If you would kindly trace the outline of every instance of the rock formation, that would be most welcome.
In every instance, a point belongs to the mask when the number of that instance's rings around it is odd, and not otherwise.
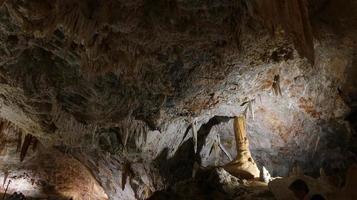
[[[242,116],[238,117],[235,117],[234,122],[234,131],[236,142],[237,155],[235,159],[230,163],[223,167],[226,170],[234,176],[243,178],[250,179],[256,178],[260,176],[260,172],[254,160],[251,155],[249,148],[249,141],[247,137],[246,130],[246,125],[245,118]]]
[[[216,167],[228,165],[233,158],[254,160],[252,176],[259,177],[257,169],[266,168],[273,176],[287,177],[292,167],[298,165],[305,174],[316,177],[322,167],[327,176],[336,175],[343,178],[348,167],[356,162],[357,144],[356,130],[357,124],[357,71],[355,66],[357,62],[357,3],[352,0],[205,0],[11,0],[0,0],[0,118],[5,124],[0,126],[0,146],[2,163],[0,181],[5,183],[0,189],[4,193],[6,184],[10,179],[9,192],[21,192],[26,196],[84,199],[118,199],[133,200],[154,197],[161,192],[165,196],[175,193],[174,188],[185,190],[185,183],[192,183],[192,195],[207,195],[207,188],[220,197],[227,195],[215,181],[205,183],[201,169],[211,169],[210,173],[217,174]],[[247,144],[236,139],[232,125],[236,116],[245,116],[250,155],[237,154],[237,149]],[[259,183],[257,187],[239,188],[230,198],[237,198],[258,188],[268,193],[266,183]],[[60,182],[49,178],[49,174],[58,174]],[[254,181],[239,178],[240,182]],[[196,180],[191,179],[194,170]]]
[[[357,197],[357,193],[354,187],[357,183],[356,169],[356,165],[353,165],[347,170],[345,182],[343,187],[338,187],[340,186],[333,181],[331,181],[332,176],[328,178],[322,173],[318,179],[316,179],[302,174],[298,175],[293,175],[288,177],[282,178],[278,178],[270,182],[269,185],[270,190],[274,193],[275,198],[278,200],[291,199],[295,198],[292,192],[288,188],[290,184],[294,181],[298,179],[305,181],[310,190],[309,193],[311,197],[314,194],[319,194],[325,198],[333,200],[336,199],[352,200]]]

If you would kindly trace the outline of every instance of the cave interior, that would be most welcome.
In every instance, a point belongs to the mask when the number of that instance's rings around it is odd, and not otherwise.
[[[32,199],[55,200],[177,200],[256,200],[328,199],[357,200],[357,170],[357,0],[104,0],[0,0],[0,198],[9,200]],[[298,183],[306,189],[296,190]]]

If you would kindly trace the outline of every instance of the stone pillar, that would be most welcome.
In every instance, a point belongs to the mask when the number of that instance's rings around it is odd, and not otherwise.
[[[251,154],[249,148],[249,143],[246,132],[246,124],[244,116],[234,117],[234,122],[233,126],[235,135],[236,143],[237,155],[235,159],[231,162],[224,166],[224,169],[233,175],[237,177],[248,179],[258,178],[260,176],[260,172],[256,164],[251,156]]]

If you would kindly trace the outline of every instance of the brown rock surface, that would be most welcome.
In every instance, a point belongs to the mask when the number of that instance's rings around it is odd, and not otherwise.
[[[81,180],[96,180],[110,199],[145,199],[155,192],[191,178],[194,162],[206,167],[223,166],[231,161],[219,150],[211,154],[211,142],[219,136],[221,143],[233,157],[237,156],[235,136],[231,125],[235,117],[246,113],[247,133],[251,155],[259,169],[264,166],[275,176],[286,176],[294,163],[298,163],[306,173],[315,175],[322,166],[328,175],[341,173],[352,163],[356,162],[357,142],[355,131],[357,125],[356,96],[357,3],[352,0],[236,0],[106,0],[3,0],[0,9],[0,118],[11,123],[23,132],[23,137],[28,134],[36,138],[46,151],[54,150],[53,155],[63,156],[62,162],[67,163],[75,159],[89,170],[91,175],[78,176],[74,182],[82,184]],[[6,166],[17,171],[20,156],[11,151],[5,159]],[[197,137],[197,154],[190,136],[192,118],[196,119]],[[27,150],[23,162],[36,165],[35,160],[30,160],[32,143]],[[132,170],[124,188],[122,182],[127,164]],[[5,139],[0,137],[0,149],[9,149],[4,147]],[[282,95],[274,95],[274,88],[280,88]],[[22,146],[15,142],[11,148],[15,151],[15,147]],[[44,156],[49,162],[52,156]]]

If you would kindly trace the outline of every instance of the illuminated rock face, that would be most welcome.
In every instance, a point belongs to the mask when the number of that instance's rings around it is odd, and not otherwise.
[[[250,151],[259,169],[264,166],[274,175],[286,175],[294,164],[300,165],[306,173],[315,174],[322,165],[328,174],[345,167],[354,160],[357,145],[352,130],[356,125],[356,113],[356,56],[357,30],[355,2],[347,1],[342,4],[338,0],[324,1],[312,0],[308,7],[303,0],[287,1],[280,5],[278,0],[268,6],[262,1],[193,1],[189,0],[171,1],[116,0],[101,2],[93,0],[70,1],[47,1],[5,0],[0,11],[0,117],[12,123],[24,133],[34,135],[46,149],[55,149],[56,154],[64,153],[62,163],[70,162],[67,157],[73,157],[86,167],[103,188],[110,199],[145,199],[154,193],[180,181],[191,178],[194,162],[207,166],[225,165],[230,161],[216,145],[217,154],[212,154],[209,143],[219,136],[221,143],[232,157],[236,157],[234,133],[232,126],[234,117],[245,114],[247,122],[247,136],[250,142]],[[197,122],[197,154],[195,154],[190,130],[193,119]],[[10,168],[16,169],[18,157],[13,153],[5,159]],[[24,162],[35,163],[28,154]]]
[[[67,200],[71,198],[78,200],[83,199],[93,199],[104,200],[108,199],[107,195],[88,169],[75,159],[52,148],[46,147],[41,144],[35,146],[31,145],[24,160],[20,162],[20,152],[16,149],[19,141],[18,132],[16,128],[10,125],[2,129],[1,135],[2,141],[2,147],[0,155],[0,162],[2,163],[0,167],[1,172],[0,176],[1,186],[1,193],[11,194],[20,192],[29,198],[56,199],[62,199]]]

